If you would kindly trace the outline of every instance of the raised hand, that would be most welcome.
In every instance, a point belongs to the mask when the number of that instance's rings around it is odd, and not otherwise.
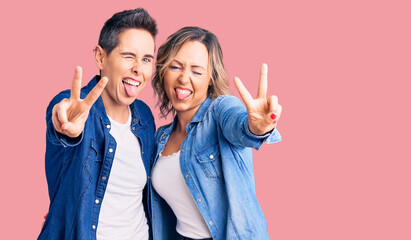
[[[70,99],[64,99],[53,107],[52,114],[52,121],[54,126],[57,131],[72,138],[78,137],[82,132],[89,113],[90,108],[102,93],[108,81],[107,77],[102,77],[98,83],[90,92],[85,99],[81,99],[80,97],[82,74],[82,69],[78,65],[75,69],[74,76],[71,89],[71,94]]]
[[[251,132],[257,135],[262,135],[272,130],[276,125],[280,117],[282,109],[282,106],[278,104],[278,98],[274,95],[267,97],[267,78],[268,68],[267,64],[262,64],[260,72],[260,78],[257,97],[255,100],[244,86],[239,78],[235,77],[234,82],[246,107],[249,121],[249,128]]]

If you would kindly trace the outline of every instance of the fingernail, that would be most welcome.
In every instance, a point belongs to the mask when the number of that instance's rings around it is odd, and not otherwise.
[[[270,117],[271,119],[275,119],[276,117],[276,115],[275,114],[271,114]]]

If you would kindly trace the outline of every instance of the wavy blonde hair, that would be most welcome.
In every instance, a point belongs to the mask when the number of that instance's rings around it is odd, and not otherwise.
[[[168,37],[165,43],[161,45],[158,51],[156,65],[156,71],[152,81],[152,86],[158,98],[157,106],[159,106],[161,117],[165,118],[171,112],[174,116],[175,112],[167,96],[164,87],[164,76],[166,71],[182,46],[189,41],[197,41],[203,43],[206,47],[208,51],[209,68],[208,68],[212,83],[208,90],[208,96],[214,99],[221,95],[232,95],[232,94],[229,88],[229,83],[228,76],[224,67],[223,60],[223,54],[217,38],[214,34],[204,29],[197,27],[184,27]]]

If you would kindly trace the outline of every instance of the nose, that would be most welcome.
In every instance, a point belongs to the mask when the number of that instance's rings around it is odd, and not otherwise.
[[[141,67],[141,63],[140,63],[137,61],[135,61],[132,66],[132,69],[131,69],[136,75],[140,75],[142,71]]]
[[[183,84],[189,82],[190,80],[189,73],[186,71],[182,71],[179,77],[180,84],[181,83]]]

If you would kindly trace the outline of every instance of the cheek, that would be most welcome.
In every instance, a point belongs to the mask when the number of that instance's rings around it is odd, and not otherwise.
[[[170,97],[171,88],[167,81],[164,81],[164,89],[168,97],[169,95]]]
[[[174,90],[171,86],[169,81],[166,81],[166,77],[164,80],[163,86],[166,94],[169,99],[171,99],[170,95],[171,97],[171,95],[174,91]]]
[[[163,84],[164,88],[167,90],[168,87],[170,86],[172,77],[169,75],[172,75],[167,72],[169,71],[166,71],[164,75]]]
[[[145,67],[144,72],[144,74],[147,79],[151,79],[151,78],[153,74],[153,69],[152,65],[149,65],[149,64]]]
[[[122,85],[122,82],[118,81],[112,81],[111,89],[116,90],[114,91],[119,91],[120,89],[120,85]]]
[[[210,86],[211,80],[209,78],[205,78],[198,81],[200,82],[197,84],[197,91],[200,92],[202,93],[200,94],[207,94],[209,86]]]

